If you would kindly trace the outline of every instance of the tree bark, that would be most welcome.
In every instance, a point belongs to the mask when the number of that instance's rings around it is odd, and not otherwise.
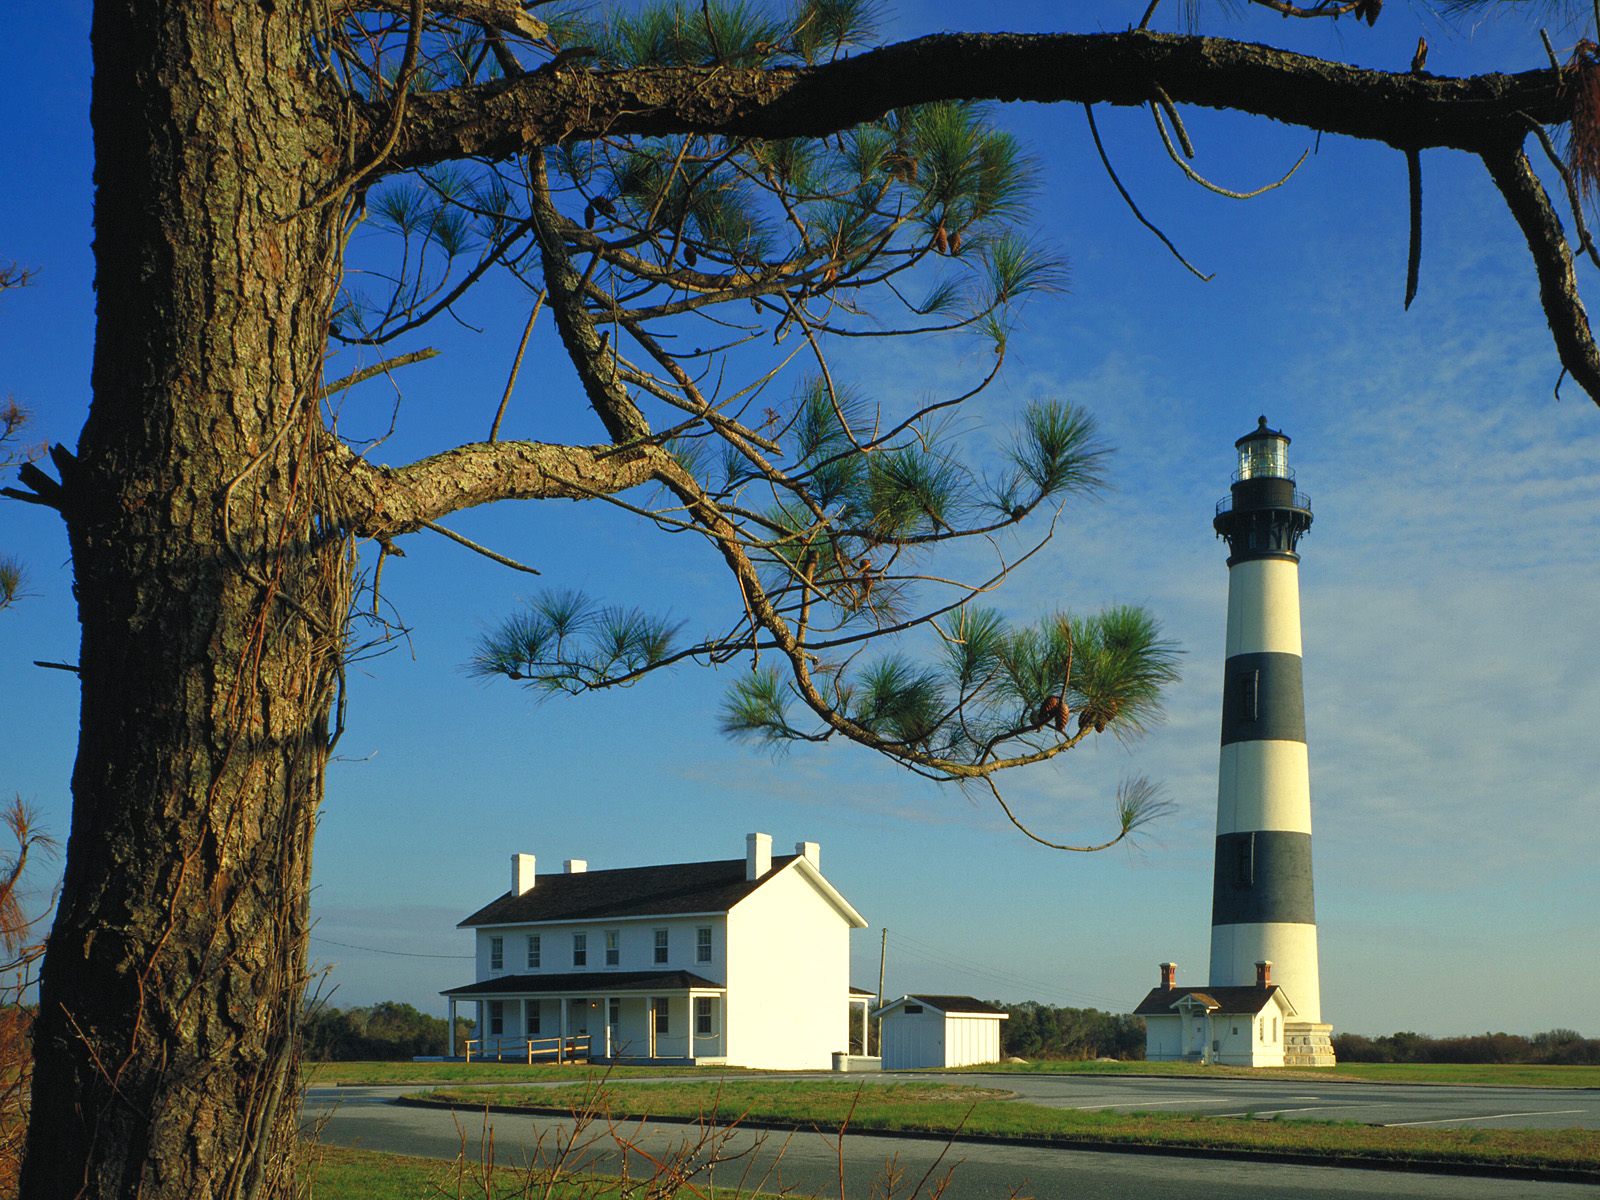
[[[297,1107],[292,1055],[303,990],[312,825],[321,791],[351,580],[346,539],[319,521],[318,392],[344,210],[318,201],[343,167],[328,151],[342,140],[318,112],[319,82],[305,59],[310,15],[287,3],[170,4],[152,0],[97,3],[93,33],[98,329],[93,370],[94,401],[76,463],[63,481],[81,624],[81,731],[64,886],[42,973],[25,1197],[239,1197],[278,1192],[286,1181]]]

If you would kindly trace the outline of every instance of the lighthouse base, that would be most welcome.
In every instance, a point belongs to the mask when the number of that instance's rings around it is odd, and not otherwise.
[[[1331,1038],[1332,1024],[1302,1022],[1287,1022],[1285,1026],[1284,1067],[1330,1067],[1335,1065],[1335,1056]]]

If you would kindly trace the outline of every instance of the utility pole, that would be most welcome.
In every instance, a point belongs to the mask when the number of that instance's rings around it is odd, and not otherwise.
[[[878,983],[878,1000],[877,1007],[880,1011],[884,1004],[884,990],[887,938],[888,929],[884,926],[882,933],[880,951],[880,969]],[[882,1020],[880,1015],[876,1020],[876,1027],[878,1046],[880,1057],[882,1053],[882,1045],[881,1030]],[[869,1047],[863,1047],[863,1053],[869,1052]]]

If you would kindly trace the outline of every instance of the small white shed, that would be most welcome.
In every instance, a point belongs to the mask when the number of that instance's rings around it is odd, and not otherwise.
[[[879,1008],[873,1015],[881,1019],[881,1063],[885,1071],[933,1067],[951,1067],[998,1062],[1001,1057],[999,1024],[1009,1016],[997,1006],[963,995],[907,994]]]

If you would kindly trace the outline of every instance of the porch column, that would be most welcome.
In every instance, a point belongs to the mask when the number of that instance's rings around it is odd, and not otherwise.
[[[602,1043],[603,1057],[610,1059],[612,1055],[612,1024],[610,1018],[612,997],[602,995],[601,1000],[602,1023],[604,1032]],[[591,1059],[593,1056],[593,1043],[591,1039]]]
[[[559,1036],[557,1060],[558,1066],[565,1061],[565,1051],[568,1034],[568,1012],[570,1005],[570,999],[566,997],[558,998],[559,1018]]]
[[[861,1006],[860,1024],[862,1043],[862,1056],[870,1056],[869,1027],[869,1005],[863,999]]]
[[[450,996],[447,1000],[448,1008],[448,1039],[445,1057],[451,1058],[455,1057],[457,1026],[457,1000]]]

